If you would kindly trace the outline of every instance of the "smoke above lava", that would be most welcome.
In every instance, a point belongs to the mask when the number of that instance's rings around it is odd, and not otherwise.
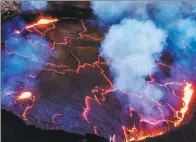
[[[6,43],[5,42],[6,47],[2,52],[2,61],[3,59],[2,66],[3,70],[2,71],[2,96],[2,103],[6,109],[6,107],[8,107],[12,106],[14,102],[12,97],[6,97],[8,96],[12,96],[14,94],[18,94],[22,90],[36,90],[36,80],[34,81],[30,78],[26,78],[25,76],[31,69],[32,73],[28,75],[32,76],[37,75],[45,65],[50,57],[55,55],[55,51],[53,51],[49,50],[48,45],[49,47],[49,42],[41,36],[31,33],[26,36],[25,33],[21,33],[21,32],[26,25],[26,24],[21,18],[17,17],[16,17],[11,20],[6,22],[3,26],[3,30],[4,36]],[[22,88],[18,88],[18,86],[22,86]]]
[[[101,23],[111,25],[108,31],[105,35],[105,39],[102,43],[100,53],[105,60],[107,61],[111,59],[110,63],[110,67],[115,77],[115,87],[123,88],[128,91],[132,90],[132,91],[140,89],[145,83],[145,78],[150,72],[153,73],[152,67],[154,66],[156,61],[160,61],[160,56],[163,50],[170,52],[175,60],[172,64],[172,66],[180,66],[184,72],[176,78],[176,74],[172,74],[172,69],[170,78],[162,78],[168,80],[181,81],[187,77],[192,80],[196,70],[193,64],[196,61],[192,58],[196,52],[195,44],[196,44],[196,5],[195,3],[177,2],[122,2],[96,1],[92,3],[92,8]],[[136,80],[134,73],[138,75]],[[133,10],[134,6],[137,10]],[[181,80],[177,79],[181,78]]]
[[[145,88],[146,84],[146,78],[152,71],[155,65],[155,57],[159,57],[165,43],[167,36],[165,32],[154,25],[152,21],[143,22],[132,19],[124,19],[121,23],[111,26],[104,40],[101,45],[100,53],[109,63],[111,69],[115,75],[114,86],[116,88],[121,88],[127,92],[131,92],[138,93]]]
[[[172,106],[178,106],[180,101],[171,97],[164,89],[157,84],[162,84],[170,82],[175,82],[182,83],[186,80],[192,82],[196,81],[196,69],[195,65],[196,49],[195,47],[196,43],[196,3],[176,2],[118,2],[94,1],[91,6],[100,23],[107,25],[111,25],[105,35],[105,39],[101,42],[100,54],[108,64],[113,75],[113,88],[118,88],[128,93],[133,93],[144,98],[140,101],[145,101],[150,104],[144,107],[142,103],[137,103],[138,101],[131,96],[127,105],[122,101],[121,101],[123,106],[136,109],[145,119],[150,116],[158,120],[165,119],[170,115],[168,110],[164,108],[161,109],[165,114],[164,118],[158,117],[160,109],[155,109],[154,104],[149,101],[151,100],[145,100],[145,95],[150,96],[160,104],[169,99]],[[168,75],[158,65],[168,66]],[[179,86],[171,85],[169,89],[176,90],[180,90]],[[162,58],[167,58],[169,55],[173,60],[168,62]],[[117,94],[119,100],[124,100],[121,95]],[[149,82],[148,76],[151,78]],[[179,97],[180,93],[176,95]],[[153,82],[156,84],[151,84]]]
[[[44,10],[48,8],[48,2],[46,1],[22,1],[20,2],[21,10],[24,11],[35,11]]]

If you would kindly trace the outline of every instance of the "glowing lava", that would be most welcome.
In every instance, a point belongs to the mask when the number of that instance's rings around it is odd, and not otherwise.
[[[185,82],[185,85],[183,91],[183,96],[182,100],[184,104],[184,105],[180,110],[175,112],[177,116],[178,120],[172,122],[170,122],[174,124],[174,127],[178,127],[178,126],[182,125],[182,121],[184,120],[185,115],[187,112],[189,108],[189,105],[193,96],[194,90],[192,88],[192,84],[190,83]],[[138,141],[143,140],[149,137],[153,137],[161,135],[165,132],[164,131],[162,132],[163,131],[158,132],[158,130],[151,134],[146,134],[148,135],[142,134],[145,132],[143,131],[139,131],[135,126],[130,130],[126,128],[124,126],[122,127],[125,137],[126,141],[129,142],[134,141]],[[166,121],[167,123],[167,120],[163,120]],[[180,115],[180,116],[177,115],[181,114]],[[149,121],[148,123],[150,123]]]
[[[15,35],[16,34],[20,34],[20,31],[18,30],[14,30]]]
[[[35,26],[41,25],[45,25],[56,22],[59,20],[55,18],[53,19],[41,18],[43,19],[39,19],[37,23],[33,24],[30,25],[25,27],[25,29],[27,29],[31,28]]]
[[[181,108],[181,112],[186,112],[188,108],[188,106],[191,100],[194,90],[192,88],[192,84],[188,83],[186,83],[186,86],[184,88],[184,97],[182,98],[183,102],[184,100],[185,106],[182,110]]]
[[[189,105],[191,101],[192,95],[193,97],[194,90],[192,88],[192,84],[190,83],[185,82],[185,86],[183,92],[183,96],[182,100],[184,103],[184,107],[179,110],[181,111],[179,111],[181,115],[180,119],[175,123],[175,127],[176,126],[180,125],[183,120],[185,115],[189,108]]]
[[[18,101],[22,101],[30,99],[32,97],[32,93],[28,91],[27,92],[23,92],[19,95],[17,99]]]

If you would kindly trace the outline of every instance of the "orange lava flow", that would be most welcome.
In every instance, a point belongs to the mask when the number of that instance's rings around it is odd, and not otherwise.
[[[163,116],[163,119],[159,120],[156,120],[145,118],[142,116],[140,116],[140,126],[141,128],[136,127],[136,125],[135,125],[131,128],[126,128],[126,127],[122,125],[123,135],[124,133],[125,142],[139,141],[143,140],[147,138],[154,137],[161,135],[167,132],[168,131],[178,127],[182,125],[185,120],[186,117],[185,117],[188,112],[190,105],[191,102],[193,98],[194,91],[193,86],[192,84],[185,81],[183,86],[183,90],[181,100],[183,104],[180,108],[176,110],[172,108],[172,109],[174,112],[175,120],[166,120],[168,119]],[[91,110],[90,103],[89,103],[91,100],[96,101],[100,104],[105,100],[104,98],[100,100],[99,98],[97,101],[96,97],[94,100],[92,97],[87,96],[85,101],[86,107],[83,113],[83,116],[88,123],[92,123],[90,122],[92,121],[88,120],[88,114]],[[147,129],[144,128],[146,127],[141,127],[143,126],[141,125],[145,123],[147,125]],[[163,110],[163,108],[160,103],[160,107],[161,113]],[[164,124],[170,124],[170,127]],[[106,91],[105,89],[104,94],[106,94],[107,90]],[[151,131],[147,131],[150,127]],[[96,93],[96,90],[93,90],[94,93]],[[139,112],[138,115],[140,115]],[[160,114],[163,115],[162,113]],[[149,124],[149,128],[148,126]]]
[[[184,92],[183,95],[184,93],[182,100],[184,103],[184,107],[179,110],[181,111],[179,111],[181,115],[181,118],[175,123],[175,127],[176,126],[180,125],[183,120],[185,115],[189,108],[189,105],[191,101],[192,95],[193,97],[194,90],[192,88],[192,84],[188,83],[185,83],[185,86],[183,92]]]
[[[194,92],[193,87],[192,89],[192,84],[190,83],[185,82],[185,85],[183,89],[183,95],[182,100],[184,104],[184,105],[180,110],[175,112],[176,115],[178,120],[172,122],[174,125],[174,127],[177,127],[181,125],[189,108],[189,105],[193,96]],[[144,132],[137,129],[135,126],[131,129],[127,129],[126,127],[122,126],[122,127],[126,141],[127,142],[136,141],[140,141],[145,139],[149,137],[153,137],[161,135],[165,132],[161,130],[158,130],[150,134],[144,134]],[[166,120],[165,120],[166,122],[168,121]],[[179,115],[180,113],[180,117]]]
[[[41,25],[45,25],[56,22],[59,20],[55,18],[53,19],[41,18],[43,19],[39,19],[39,21],[37,23],[33,24],[30,25],[25,27],[25,29],[27,29],[31,28],[35,26]]]

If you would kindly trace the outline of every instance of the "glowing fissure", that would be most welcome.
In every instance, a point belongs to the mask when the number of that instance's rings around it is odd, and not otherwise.
[[[36,22],[36,23],[25,27],[25,29],[27,29],[40,25],[45,25],[56,22],[59,20],[57,19],[48,19],[45,18],[38,20],[38,22]]]
[[[174,118],[175,116],[176,120],[170,120],[164,119],[164,115],[162,120],[154,120],[153,118],[149,119],[146,119],[142,117],[140,117],[140,127],[141,125],[142,127],[142,123],[146,123],[154,127],[155,127],[155,129],[148,132],[144,132],[146,131],[141,129],[143,128],[137,128],[134,124],[133,128],[129,129],[124,126],[122,126],[122,129],[124,133],[125,138],[127,142],[135,141],[139,141],[145,139],[149,137],[154,137],[163,134],[172,128],[177,127],[180,125],[181,125],[188,110],[191,99],[193,97],[194,91],[191,87],[193,85],[190,83],[185,82],[184,84],[182,101],[184,105],[183,106],[182,108],[179,108],[179,110],[175,110],[172,108],[174,111]],[[94,98],[87,97],[86,100],[86,104],[87,108],[85,110],[83,114],[86,121],[90,122],[88,119],[88,112],[90,112],[90,110],[89,101]],[[105,100],[106,99],[101,99],[101,100],[96,98],[96,94],[94,99],[101,105],[102,105]],[[109,92],[116,90],[114,89],[110,90],[109,88],[109,91],[106,91],[102,93],[103,97]],[[169,123],[172,124],[171,128],[166,128],[168,127],[164,124],[165,122],[169,124]],[[131,108],[129,109],[135,111],[138,113],[137,111]],[[96,89],[92,92],[96,93]],[[163,106],[159,106],[162,108],[160,108],[163,112],[162,107]],[[178,116],[179,112],[182,115]],[[128,96],[132,94],[127,94]],[[166,83],[169,84],[171,83]],[[161,128],[158,128],[159,127]]]

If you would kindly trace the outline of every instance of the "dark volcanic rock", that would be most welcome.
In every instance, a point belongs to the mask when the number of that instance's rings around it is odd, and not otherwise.
[[[94,135],[89,135],[83,136],[75,134],[67,133],[63,131],[41,130],[32,126],[28,126],[19,118],[10,112],[7,111],[2,109],[1,112],[2,120],[1,124],[1,128],[2,132],[1,133],[2,142],[109,142],[105,139]],[[161,136],[160,137],[152,138],[144,141],[147,142],[195,142],[196,140],[196,114],[195,114],[190,122],[186,125],[178,129],[177,130]]]
[[[87,135],[83,136],[75,134],[67,133],[63,131],[58,130],[54,131],[46,130],[41,130],[32,126],[28,126],[19,118],[10,112],[7,111],[2,109],[1,112],[2,117],[1,126],[1,130],[2,130],[1,134],[1,138],[2,142],[107,142],[107,140],[103,138],[93,135]]]

